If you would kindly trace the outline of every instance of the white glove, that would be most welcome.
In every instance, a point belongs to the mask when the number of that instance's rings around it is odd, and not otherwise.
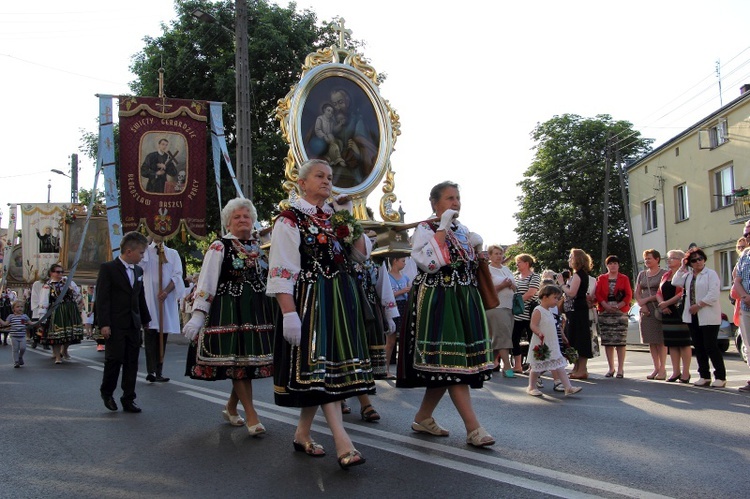
[[[195,311],[192,315],[191,319],[184,325],[183,330],[183,334],[189,341],[193,341],[199,333],[200,329],[204,326],[205,320],[205,315],[203,312]]]
[[[293,346],[299,346],[301,338],[302,326],[300,318],[297,312],[289,312],[284,314],[283,315],[283,337]]]
[[[389,317],[387,320],[388,325],[388,329],[389,333],[395,333],[396,331],[396,325],[394,319]]]
[[[450,209],[446,209],[441,216],[440,223],[438,230],[445,230],[449,228],[452,224],[453,220],[457,218],[459,213],[457,211]]]
[[[474,232],[471,232],[468,237],[468,239],[469,243],[472,248],[475,248],[483,246],[483,238],[478,234]]]
[[[353,214],[353,203],[348,195],[342,195],[335,196],[333,204],[333,208],[335,212],[346,210],[351,214]]]

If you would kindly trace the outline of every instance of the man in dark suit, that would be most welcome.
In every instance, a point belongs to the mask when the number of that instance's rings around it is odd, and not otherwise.
[[[135,264],[140,262],[148,244],[145,236],[136,232],[129,232],[123,236],[121,243],[121,253],[119,257],[101,265],[96,285],[95,320],[105,340],[105,362],[100,392],[106,408],[115,412],[118,408],[113,396],[122,366],[122,386],[123,393],[121,400],[125,412],[141,413],[141,409],[135,402],[135,390],[138,367],[138,359],[141,340],[141,328],[151,320],[145,297],[142,269]]]

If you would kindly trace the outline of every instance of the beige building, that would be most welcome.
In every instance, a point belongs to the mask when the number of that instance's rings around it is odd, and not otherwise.
[[[639,268],[643,268],[642,252],[646,249],[655,248],[663,255],[670,249],[687,249],[693,242],[703,249],[708,257],[707,265],[718,273],[722,282],[722,310],[731,319],[732,309],[728,296],[731,280],[731,270],[736,262],[735,243],[742,234],[744,222],[750,219],[750,196],[745,188],[750,188],[750,85],[743,85],[739,97],[684,131],[631,165],[627,170],[629,201],[633,240]],[[661,266],[667,267],[664,257]]]

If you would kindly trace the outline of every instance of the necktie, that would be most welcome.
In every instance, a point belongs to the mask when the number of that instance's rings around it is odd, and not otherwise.
[[[135,275],[134,266],[133,264],[129,264],[127,265],[126,265],[128,277],[132,288],[133,284],[134,286]]]

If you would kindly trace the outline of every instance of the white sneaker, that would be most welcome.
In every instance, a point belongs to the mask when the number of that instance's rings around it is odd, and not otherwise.
[[[726,380],[715,379],[710,385],[711,387],[722,388],[726,387]]]
[[[694,386],[701,387],[709,386],[711,384],[711,380],[709,379],[699,378],[695,383],[694,381]]]
[[[536,387],[541,389],[542,388],[544,387],[544,384],[542,379],[540,377],[536,382]]]

